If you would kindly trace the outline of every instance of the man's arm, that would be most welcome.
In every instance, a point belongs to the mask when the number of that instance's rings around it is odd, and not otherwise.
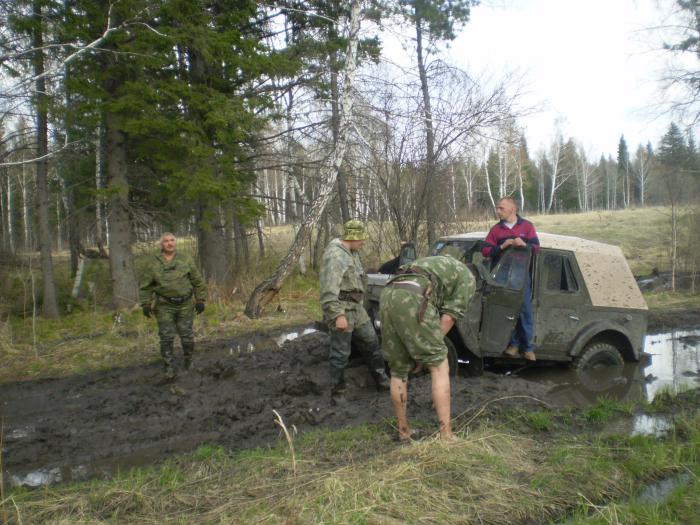
[[[149,265],[144,272],[140,279],[139,294],[139,303],[143,306],[150,305],[153,298],[154,288],[156,283],[153,274],[151,265]]]

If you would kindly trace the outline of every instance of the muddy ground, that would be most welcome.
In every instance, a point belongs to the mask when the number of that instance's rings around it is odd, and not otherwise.
[[[387,431],[393,433],[390,423],[393,413],[387,392],[377,393],[365,367],[356,360],[348,371],[348,403],[343,406],[332,406],[328,395],[327,334],[315,332],[285,342],[280,348],[269,335],[230,341],[217,341],[200,344],[195,357],[195,367],[171,383],[162,383],[162,371],[159,363],[84,375],[0,385],[0,406],[3,428],[2,458],[6,483],[32,485],[110,475],[118,468],[146,464],[173,453],[189,451],[204,443],[220,444],[232,450],[275,443],[280,437],[280,429],[275,423],[273,410],[277,410],[287,425],[301,432],[319,428],[335,429],[368,422],[385,424]],[[456,377],[452,384],[452,404],[457,427],[487,403],[487,413],[495,414],[517,406],[529,410],[565,405],[571,401],[549,382],[527,380],[500,370],[477,377]],[[409,416],[414,420],[433,421],[429,376],[411,379]],[[697,327],[699,313],[684,315],[683,322],[693,320]],[[663,318],[661,325],[665,326],[671,321]]]

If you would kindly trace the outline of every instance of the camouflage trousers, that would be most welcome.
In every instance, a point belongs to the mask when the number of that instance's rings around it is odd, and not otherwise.
[[[346,368],[351,352],[353,343],[367,363],[371,371],[384,370],[384,361],[375,331],[370,320],[358,326],[356,324],[352,330],[341,332],[335,329],[335,322],[329,322],[330,345],[329,362],[333,374],[333,369],[341,371]]]
[[[440,315],[437,309],[432,303],[428,303],[422,322],[418,321],[418,314],[422,300],[422,296],[406,289],[394,288],[390,285],[382,291],[380,302],[380,312],[382,331],[382,350],[389,365],[392,377],[406,378],[417,362],[429,366],[436,366],[442,363],[448,355],[440,325]]]
[[[158,327],[158,332],[160,339],[160,352],[164,362],[166,369],[172,368],[173,358],[173,344],[176,336],[179,335],[183,350],[184,357],[186,365],[191,361],[194,344],[194,335],[193,328],[194,308],[191,300],[179,305],[171,304],[162,300],[158,300],[155,310]]]

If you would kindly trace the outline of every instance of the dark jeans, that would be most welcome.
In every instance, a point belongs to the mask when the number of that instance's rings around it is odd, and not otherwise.
[[[515,329],[512,334],[510,345],[518,347],[521,352],[534,351],[534,325],[532,313],[531,296],[531,283],[529,277],[524,290],[523,304],[521,310]]]

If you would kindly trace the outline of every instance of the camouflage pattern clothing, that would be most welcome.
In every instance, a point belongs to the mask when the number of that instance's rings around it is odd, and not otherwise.
[[[450,257],[440,256],[432,256],[419,259],[400,269],[400,271],[416,270],[421,273],[402,273],[391,279],[383,291],[380,300],[380,313],[382,328],[382,350],[389,364],[392,377],[405,378],[418,362],[428,366],[436,366],[443,362],[447,355],[447,348],[444,343],[440,323],[441,316],[446,313],[456,320],[464,315],[469,301],[475,292],[475,281],[473,275],[464,264]],[[419,314],[429,286],[432,290],[424,307],[424,313],[421,320]]]
[[[323,255],[320,273],[320,300],[324,318],[329,328],[330,340],[329,360],[331,368],[331,381],[334,387],[341,387],[343,371],[347,365],[353,342],[366,360],[373,374],[384,369],[384,361],[375,332],[363,304],[363,298],[366,287],[366,277],[359,254],[350,250],[337,238],[329,243]],[[344,314],[348,323],[347,331],[341,332],[336,329],[335,319]]]
[[[142,277],[140,287],[140,302],[142,306],[151,305],[155,297],[155,312],[158,325],[160,341],[160,351],[167,371],[172,371],[173,355],[173,345],[176,334],[180,336],[186,369],[191,361],[194,347],[194,334],[192,329],[194,314],[192,294],[197,302],[203,302],[206,298],[206,288],[200,272],[190,258],[176,253],[171,261],[167,261],[162,254],[158,254],[150,261]]]

